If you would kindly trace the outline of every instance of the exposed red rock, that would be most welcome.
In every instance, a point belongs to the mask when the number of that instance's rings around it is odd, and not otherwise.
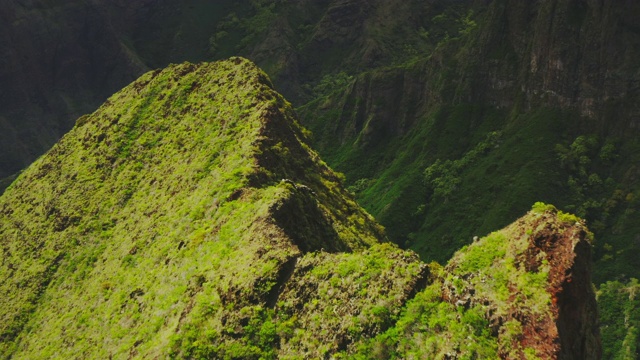
[[[453,274],[453,280],[444,280],[443,299],[454,305],[469,308],[479,305],[483,306],[490,323],[492,333],[499,337],[499,355],[506,359],[526,359],[525,352],[534,352],[541,359],[601,359],[601,346],[596,299],[591,280],[591,235],[583,221],[574,216],[561,213],[550,206],[535,210],[499,232],[499,236],[504,236],[505,243],[489,239],[483,239],[457,254],[447,266],[445,274]],[[482,254],[495,254],[490,265],[473,271],[468,270],[469,264]],[[499,292],[506,288],[508,292],[505,300]],[[546,285],[534,282],[541,276]]]

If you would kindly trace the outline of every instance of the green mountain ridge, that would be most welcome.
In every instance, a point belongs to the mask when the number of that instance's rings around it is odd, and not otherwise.
[[[243,59],[205,66],[180,65],[163,72],[149,73],[113,97],[94,114],[81,118],[73,131],[13,184],[3,196],[3,271],[4,315],[3,338],[11,339],[19,334],[28,315],[43,296],[57,298],[69,314],[88,308],[69,309],[68,297],[84,302],[82,287],[63,290],[75,282],[73,278],[56,278],[57,271],[76,273],[79,281],[86,276],[90,281],[86,285],[106,292],[99,297],[124,299],[137,293],[136,276],[163,264],[165,269],[156,275],[166,287],[177,287],[178,296],[187,289],[171,283],[183,270],[189,282],[216,266],[241,266],[253,256],[264,259],[264,267],[259,267],[247,278],[227,279],[231,283],[219,286],[246,288],[246,292],[261,291],[259,283],[264,282],[261,296],[266,296],[269,284],[274,281],[280,266],[302,251],[316,250],[318,236],[327,251],[347,250],[373,243],[382,236],[379,226],[352,201],[348,201],[336,184],[337,177],[298,139],[304,137],[290,117],[292,110],[284,100],[270,89],[266,76]],[[236,264],[209,264],[201,272],[172,258],[182,251],[195,252],[199,244],[216,238],[224,238],[213,247],[220,251],[239,251],[244,254]],[[51,282],[62,292],[72,291],[66,297],[43,292]],[[276,222],[294,222],[298,226],[285,235]],[[246,241],[259,234],[270,240],[252,245]],[[282,245],[278,239],[284,237],[305,243]],[[157,293],[153,298],[161,304],[165,300]],[[320,193],[320,204],[309,198]],[[55,314],[44,311],[34,316],[47,316]],[[264,172],[263,162],[270,164]],[[122,238],[124,242],[107,242]],[[39,220],[27,221],[32,216]]]
[[[518,223],[459,252],[446,268],[421,263],[417,255],[388,243],[383,231],[341,185],[341,180],[306,144],[306,131],[300,127],[290,104],[274,91],[266,74],[244,58],[233,58],[226,61],[196,65],[187,63],[149,72],[113,96],[94,113],[80,118],[71,132],[19,176],[0,198],[1,279],[0,292],[0,352],[4,358],[312,358],[333,357],[342,358],[475,357],[596,358],[600,350],[594,294],[590,284],[590,246],[585,226],[576,218],[540,204]],[[548,334],[541,339],[541,325]]]
[[[294,101],[303,123],[315,133],[311,143],[335,169],[344,172],[360,203],[386,227],[394,241],[418,251],[424,260],[445,261],[472,237],[509,224],[538,200],[546,201],[586,218],[601,241],[596,243],[596,283],[640,277],[635,254],[637,247],[638,144],[635,136],[636,56],[638,49],[634,20],[639,8],[632,3],[582,3],[568,0],[536,1],[525,4],[514,1],[463,2],[375,0],[331,1],[290,3],[281,1],[221,2],[164,0],[161,4],[152,2],[35,3],[34,8],[13,2],[6,12],[8,19],[30,19],[23,22],[7,22],[7,34],[31,23],[21,34],[25,36],[42,27],[54,29],[67,40],[59,62],[30,54],[31,48],[9,44],[13,69],[20,69],[16,59],[21,56],[43,60],[18,73],[43,75],[23,82],[11,96],[35,92],[30,98],[7,98],[20,109],[33,109],[37,93],[51,101],[44,112],[58,115],[58,108],[83,105],[66,111],[68,122],[100,101],[80,98],[71,90],[88,84],[83,79],[92,68],[96,79],[108,78],[112,83],[92,82],[97,94],[111,94],[117,81],[121,86],[148,67],[164,67],[170,62],[210,60],[241,53],[266,70],[279,90]],[[6,168],[0,161],[0,176],[6,177],[27,163],[69,128],[54,123],[34,126],[18,113],[2,115],[6,121]],[[457,170],[451,180],[459,190],[449,195],[446,202],[432,198],[431,185],[423,174],[433,163],[460,160],[495,130],[502,134],[503,147]],[[114,57],[114,65],[97,61],[106,57],[76,50],[74,32],[65,31],[79,26],[81,11],[110,23],[107,33],[88,31],[102,45],[93,52],[109,51],[123,56]],[[572,155],[574,163],[566,163],[567,149],[584,137],[590,138],[590,149]],[[64,76],[75,62],[81,70],[76,76]],[[31,90],[31,83],[56,85]],[[455,217],[465,217],[466,226],[457,226]],[[26,137],[21,131],[49,133]],[[64,105],[52,98],[65,93]],[[472,201],[469,194],[486,194]],[[36,9],[50,9],[44,16]],[[53,75],[39,68],[54,69]],[[0,188],[13,179],[3,179]]]
[[[264,68],[278,90],[293,102],[302,124],[313,132],[301,134],[332,168],[345,173],[345,184],[358,202],[384,226],[390,240],[417,252],[422,260],[445,263],[474,238],[510,224],[539,200],[584,217],[595,234],[593,280],[598,289],[604,358],[640,358],[635,279],[640,277],[638,250],[639,173],[638,114],[638,4],[631,1],[538,0],[527,2],[507,0],[473,1],[414,0],[230,1],[180,0],[8,1],[0,10],[0,52],[5,65],[0,70],[0,192],[11,183],[20,171],[68,131],[80,114],[92,111],[109,95],[149,69],[165,67],[170,63],[210,61],[241,54]],[[284,228],[292,214],[320,212],[308,198],[295,191],[274,215]],[[344,251],[349,245],[329,229],[322,236],[312,235],[305,251]],[[74,225],[82,215],[55,208],[49,218],[56,229]],[[255,175],[254,182],[292,180],[282,184],[313,186],[286,173]],[[287,236],[299,239],[326,227],[327,223],[301,220],[309,231],[293,230]],[[111,189],[125,199],[136,194],[128,188]],[[137,147],[122,145],[117,152],[124,158]],[[114,165],[97,161],[106,169]]]

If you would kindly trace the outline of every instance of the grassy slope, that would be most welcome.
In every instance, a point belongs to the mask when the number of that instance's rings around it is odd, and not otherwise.
[[[322,128],[334,129],[332,122],[346,115],[314,109],[315,103],[301,110],[305,119],[318,118],[309,124],[327,161],[345,174],[360,203],[385,225],[391,238],[417,250],[425,261],[435,260],[443,262],[475,235],[484,235],[496,228],[503,227],[525,212],[537,200],[553,200],[563,204],[567,202],[560,189],[549,192],[562,181],[560,170],[548,171],[556,166],[554,145],[562,140],[560,136],[564,114],[556,110],[541,109],[509,121],[505,112],[477,105],[440,105],[417,121],[410,132],[365,147],[352,138],[343,139]],[[433,187],[425,178],[425,170],[436,161],[461,160],[496,130],[498,134],[491,146],[467,161],[450,178],[442,180],[456,183],[447,194],[433,194]]]
[[[286,265],[305,251],[362,249],[383,238],[381,230],[338,185],[339,180],[300,139],[305,138],[292,116],[290,105],[270,89],[266,76],[246,60],[239,59],[197,66],[186,64],[147,74],[117,94],[93,114],[79,119],[75,128],[46,155],[25,171],[0,199],[2,252],[2,353],[17,358],[51,357],[165,356],[171,353],[184,356],[204,351],[213,356],[223,350],[261,352],[237,338],[255,306],[265,307],[275,290]],[[405,275],[407,284],[415,282],[419,267]],[[220,346],[199,348],[204,338]]]
[[[478,76],[472,49],[491,27],[502,26],[499,18],[484,18],[484,8],[471,12],[463,5],[434,2],[429,5],[407,2],[394,8],[394,13],[406,15],[407,23],[399,26],[389,17],[372,11],[360,36],[365,40],[344,51],[339,43],[321,51],[314,48],[308,32],[300,31],[288,40],[297,46],[297,55],[314,59],[295,80],[303,84],[304,96],[313,100],[298,110],[314,135],[314,144],[333,167],[347,175],[347,183],[361,204],[385,226],[391,240],[418,252],[423,260],[446,261],[475,235],[481,236],[506,225],[524,213],[534,201],[546,201],[586,218],[596,234],[594,280],[597,285],[613,279],[624,281],[640,277],[638,230],[639,192],[637,163],[640,159],[636,140],[615,132],[620,104],[611,104],[603,116],[612,125],[595,124],[580,118],[578,111],[538,105],[525,110],[518,95],[504,94],[506,100],[515,97],[513,109],[499,109],[487,104],[463,101],[469,91],[464,72],[466,68],[471,78]],[[388,82],[372,82],[371,94],[349,93],[352,82],[386,73],[400,69],[407,78],[419,79],[431,87],[430,99],[423,94],[402,100],[403,109],[394,115],[401,135],[387,133],[373,145],[366,145],[367,125],[346,135],[338,131],[347,119],[358,117],[375,127],[376,108],[394,106],[383,94],[389,87],[404,94],[412,90],[390,77]],[[456,171],[453,179],[454,189],[445,196],[435,195],[423,172],[438,160],[462,161],[495,130],[500,134],[496,147],[484,152]],[[581,156],[589,157],[585,165],[568,164],[562,160],[558,147],[570,148],[581,136],[595,138],[595,145]],[[508,47],[488,48],[487,61],[498,61],[506,72],[518,72],[518,56]],[[294,6],[277,8],[288,19],[300,19]],[[378,50],[376,60],[364,66],[358,61],[367,61],[367,45]],[[298,24],[292,20],[292,28],[303,29],[318,20],[312,16]],[[379,101],[369,112],[357,114],[358,107],[372,101]],[[607,145],[613,145],[613,155],[607,160],[601,156]],[[266,64],[271,74],[281,73],[282,65]],[[316,36],[326,29],[315,24]],[[344,105],[349,101],[357,103],[353,108]],[[441,68],[422,64],[439,63]],[[417,111],[426,101],[429,106]],[[515,29],[527,23],[515,23]],[[405,14],[420,14],[414,18]]]
[[[515,224],[517,236],[506,230],[459,252],[444,273],[437,264],[428,266],[420,262],[416,254],[381,241],[383,232],[340,185],[340,179],[304,144],[305,132],[296,123],[290,105],[270,88],[267,77],[251,63],[238,57],[227,61],[200,65],[182,64],[149,73],[115,95],[95,113],[79,119],[75,128],[47,154],[22,174],[0,198],[0,233],[2,256],[0,349],[4,358],[145,358],[154,357],[205,358],[346,357],[442,355],[448,352],[489,357],[497,353],[529,351],[503,338],[502,326],[487,333],[487,324],[505,314],[494,312],[514,303],[537,314],[549,305],[546,268],[533,273],[520,267],[507,273],[501,264],[520,255],[529,223]],[[477,287],[480,275],[496,279],[481,292],[488,302],[466,309],[455,306],[451,294],[458,275]],[[528,297],[510,299],[497,272]],[[517,326],[506,335],[519,337]],[[462,341],[470,336],[477,342]]]
[[[469,115],[468,105],[457,105],[443,110],[439,121],[434,114],[418,125],[419,131],[373,150],[364,150],[337,142],[323,148],[323,155],[333,166],[346,173],[350,185],[361,179],[370,180],[357,193],[359,200],[387,226],[390,235],[408,246],[412,245],[427,259],[447,259],[460,245],[470,242],[472,236],[486,233],[511,221],[524,212],[531,202],[541,200],[551,201],[563,207],[579,206],[575,197],[571,197],[567,181],[570,173],[559,165],[554,147],[558,143],[569,145],[579,134],[559,133],[548,123],[566,116],[555,110],[541,109],[518,116],[520,124],[529,124],[530,128],[505,127],[504,123],[514,119],[506,114],[491,117],[500,120],[470,132],[461,131],[457,124],[464,124]],[[596,241],[597,283],[620,277],[624,279],[638,275],[636,230],[638,188],[635,184],[637,156],[637,145],[624,139],[616,149],[618,160],[612,165],[605,166],[595,165],[593,171],[601,174],[612,174],[618,184],[599,197],[603,203],[609,200],[616,202]],[[502,141],[499,148],[481,157],[461,172],[459,190],[445,201],[431,198],[430,188],[424,184],[423,171],[437,159],[460,159],[491,131],[502,130]],[[431,133],[433,123],[448,123],[446,131]],[[198,40],[198,58],[207,50],[203,38]],[[231,37],[244,37],[246,25],[242,24],[239,31],[231,33]],[[224,42],[221,54],[232,53],[234,49]],[[322,141],[326,138],[317,127],[314,131],[316,139]],[[600,137],[599,143],[611,142],[615,143],[620,139]],[[549,168],[553,168],[552,177],[545,174]],[[339,149],[339,153],[331,154],[331,147]],[[184,23],[193,23],[186,14]],[[600,215],[589,216],[593,223]],[[623,191],[621,195],[614,195],[615,190]]]

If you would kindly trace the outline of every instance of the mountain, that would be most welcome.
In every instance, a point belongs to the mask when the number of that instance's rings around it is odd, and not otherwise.
[[[324,86],[336,73],[360,71],[373,66],[387,65],[407,58],[404,44],[396,41],[395,29],[413,45],[423,50],[434,48],[436,39],[444,35],[444,28],[438,28],[438,34],[424,44],[414,28],[428,26],[425,21],[450,7],[435,1],[423,6],[422,2],[378,1],[311,1],[287,2],[249,1],[159,0],[113,1],[9,0],[0,9],[3,20],[0,46],[7,64],[2,71],[3,83],[1,100],[4,135],[0,179],[22,169],[46,150],[71,128],[77,117],[96,108],[110,95],[149,69],[164,67],[171,63],[213,60],[242,55],[255,61],[271,75],[278,89],[299,105],[313,98],[322,87],[317,84],[328,75]],[[397,16],[389,16],[391,8]],[[382,26],[390,30],[379,31]]]
[[[634,2],[550,0],[522,3],[515,1],[456,1],[338,0],[290,2],[141,0],[78,2],[10,1],[4,9],[6,40],[1,47],[8,54],[3,86],[2,111],[4,158],[0,166],[0,188],[13,181],[13,175],[44,151],[72,126],[74,119],[96,107],[107,96],[150,68],[164,67],[172,62],[213,60],[240,54],[252,59],[270,75],[277,89],[293,101],[304,125],[313,131],[312,144],[331,165],[346,175],[347,184],[364,207],[384,225],[393,241],[418,251],[423,259],[445,261],[470,238],[509,224],[538,200],[547,201],[587,219],[598,240],[595,245],[596,283],[640,277],[640,266],[633,255],[637,252],[638,171],[637,112],[637,66],[633,60],[640,47],[634,20],[640,9]],[[456,218],[464,218],[466,226],[459,226]]]
[[[345,184],[357,201],[385,227],[389,240],[418,253],[422,261],[446,263],[460,248],[498,228],[505,227],[526,212],[534,202],[545,201],[585,218],[595,235],[593,280],[598,289],[605,358],[636,354],[640,344],[633,316],[621,316],[617,308],[633,314],[635,279],[640,277],[638,208],[640,147],[637,137],[638,29],[635,21],[640,9],[633,1],[540,0],[525,2],[506,0],[452,1],[345,0],[295,1],[116,0],[112,1],[8,0],[0,8],[0,49],[6,66],[0,68],[0,191],[16,179],[17,174],[71,129],[77,116],[95,110],[108,96],[149,69],[165,67],[172,63],[209,61],[240,54],[258,63],[273,80],[274,87],[292,101],[302,124],[313,132],[305,135],[309,144],[335,169],[345,174]]]
[[[460,357],[597,358],[600,352],[597,310],[590,275],[591,236],[581,220],[542,203],[510,227],[492,234],[459,251],[445,267],[422,263],[416,254],[389,243],[382,228],[354,200],[341,184],[342,180],[307,146],[307,131],[300,126],[291,105],[273,89],[267,75],[246,59],[233,58],[222,62],[174,65],[147,73],[108,99],[96,112],[79,118],[74,127],[46,154],[25,170],[0,198],[0,325],[0,351],[4,358],[249,358],[354,356],[406,358],[410,356]]]
[[[432,283],[407,304],[406,308],[394,326],[359,350],[364,359],[372,353],[378,358],[492,358],[515,359],[519,358],[562,359],[600,359],[601,354],[597,312],[593,290],[590,284],[590,238],[593,236],[575,216],[559,212],[552,206],[537,202],[531,211],[506,228],[492,233],[457,252],[444,268],[432,264]]]
[[[267,76],[247,61],[239,58],[200,66],[186,64],[148,73],[112,97],[97,112],[79,119],[73,130],[18,178],[2,197],[2,337],[5,351],[12,351],[10,343],[16,339],[18,353],[46,356],[67,349],[67,356],[80,357],[91,345],[113,341],[115,347],[96,348],[95,356],[122,355],[122,349],[134,351],[133,343],[153,351],[169,346],[171,332],[185,331],[184,341],[207,322],[201,312],[238,308],[238,316],[259,306],[276,305],[279,284],[303,254],[312,251],[336,252],[363,248],[384,238],[380,227],[338,186],[338,177],[303,143],[304,133],[292,118],[293,110],[282,97],[272,90]],[[218,319],[232,331],[242,319]],[[82,338],[83,329],[105,326],[105,331],[90,331]]]

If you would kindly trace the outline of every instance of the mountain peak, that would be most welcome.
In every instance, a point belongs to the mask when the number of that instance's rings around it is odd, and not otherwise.
[[[528,350],[541,358],[580,359],[600,359],[600,339],[595,294],[591,284],[591,234],[582,220],[572,215],[561,212],[551,205],[536,203],[528,214],[504,229],[479,240],[458,252],[450,261],[445,269],[445,273],[453,275],[445,278],[443,296],[448,302],[469,307],[480,306],[490,315],[489,322],[492,330],[498,337],[500,356],[504,358],[522,358]]]
[[[197,64],[184,63],[148,73],[110,98],[95,113],[80,118],[73,130],[22,174],[0,198],[0,231],[2,242],[0,334],[3,354],[16,350],[43,353],[64,347],[73,355],[88,345],[113,341],[119,345],[106,349],[96,357],[141,342],[154,349],[167,348],[170,332],[180,332],[194,310],[197,294],[209,285],[219,301],[238,295],[237,304],[265,304],[279,288],[278,280],[295,259],[308,251],[347,251],[363,249],[384,239],[383,231],[340,185],[340,177],[328,168],[305,143],[305,136],[289,103],[272,89],[268,77],[247,59],[233,58],[225,61]],[[71,335],[99,325],[111,330],[87,333],[83,343]],[[27,332],[54,336],[25,337]]]
[[[590,279],[590,234],[581,220],[572,215],[561,213],[552,206],[537,203],[532,211],[504,229],[492,233],[459,250],[444,268],[432,263],[429,267],[429,284],[412,298],[393,326],[357,350],[362,357],[387,358],[455,359],[466,358],[491,359],[599,359],[602,355],[595,296]]]

